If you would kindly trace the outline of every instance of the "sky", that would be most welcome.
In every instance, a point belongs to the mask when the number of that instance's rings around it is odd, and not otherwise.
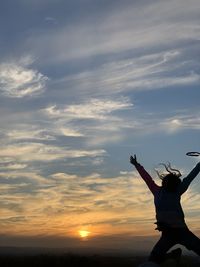
[[[138,160],[159,184],[160,182],[154,170],[160,162],[171,162],[172,166],[181,170],[183,177],[198,163],[198,158],[186,157],[186,151],[200,151],[200,109],[199,105],[200,93],[200,4],[199,0],[167,0],[114,0],[1,0],[0,5],[0,146],[0,246],[8,246],[95,247],[133,249],[147,247],[159,234],[154,229],[155,216],[153,202],[153,197],[129,161],[130,154],[137,154]],[[198,176],[182,199],[182,203],[188,225],[194,233],[199,234],[200,185]],[[87,237],[81,237],[80,231],[86,231]]]

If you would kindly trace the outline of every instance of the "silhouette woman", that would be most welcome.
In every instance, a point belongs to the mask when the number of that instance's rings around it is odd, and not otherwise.
[[[185,222],[184,218],[184,214],[180,202],[182,194],[185,193],[193,179],[199,174],[200,170],[200,162],[196,165],[190,173],[182,180],[180,179],[181,173],[177,170],[171,168],[170,164],[167,166],[163,164],[167,170],[168,174],[164,175],[159,175],[162,180],[162,185],[160,186],[155,183],[152,178],[143,167],[137,161],[136,155],[130,157],[130,163],[134,165],[140,175],[143,179],[154,196],[154,201],[156,213],[157,226],[157,230],[161,231],[161,237],[154,247],[149,257],[149,260],[158,263],[160,263],[166,258],[167,252],[170,248],[176,244],[180,244],[184,246],[188,249],[193,251],[200,256],[200,239],[191,232],[188,228]],[[180,248],[179,250],[180,254],[181,252]]]

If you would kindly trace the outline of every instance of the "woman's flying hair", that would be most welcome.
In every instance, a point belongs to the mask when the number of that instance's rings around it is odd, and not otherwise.
[[[162,174],[157,170],[155,169],[156,172],[158,176],[162,181],[166,176],[167,175],[171,174],[172,175],[179,178],[180,177],[182,176],[181,172],[179,170],[172,168],[170,163],[169,162],[166,164],[162,163],[158,164],[161,165],[165,167],[165,169],[168,173],[169,174],[163,173]]]
[[[180,177],[181,175],[180,171],[171,167],[170,163],[166,164],[162,163],[158,165],[160,165],[164,166],[166,171],[167,171],[167,175],[166,173],[161,174],[156,170],[157,173],[159,177],[162,181],[162,187],[169,192],[176,192],[178,188],[179,184],[180,186],[181,181]]]

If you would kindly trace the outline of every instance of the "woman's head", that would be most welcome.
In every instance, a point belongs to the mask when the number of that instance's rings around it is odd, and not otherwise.
[[[170,192],[175,192],[180,184],[181,182],[181,180],[177,175],[173,174],[168,174],[162,178],[162,187],[166,190]]]
[[[162,181],[162,187],[166,190],[170,192],[175,192],[180,184],[181,183],[181,179],[180,178],[181,174],[179,170],[171,168],[171,166],[169,162],[168,165],[161,163],[163,164],[159,164],[164,166],[166,171],[167,171],[167,174],[161,174],[157,171],[156,171],[159,177]]]

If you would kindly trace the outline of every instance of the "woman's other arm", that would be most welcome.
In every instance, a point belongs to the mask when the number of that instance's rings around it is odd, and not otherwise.
[[[183,194],[188,188],[190,184],[199,173],[200,171],[200,161],[192,170],[183,180],[180,186],[180,193]]]

